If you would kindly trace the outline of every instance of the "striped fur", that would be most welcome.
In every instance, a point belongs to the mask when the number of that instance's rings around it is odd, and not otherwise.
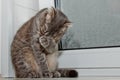
[[[73,74],[72,73],[77,73],[77,72],[73,70],[57,69],[57,58],[59,54],[58,51],[58,43],[61,37],[63,36],[67,29],[70,22],[66,16],[60,11],[56,9],[52,8],[49,9],[45,8],[39,12],[24,24],[17,32],[13,40],[11,47],[11,53],[12,61],[15,71],[17,79],[18,78],[44,78],[63,77],[69,77],[71,76],[70,73],[71,71],[72,76],[73,77],[78,76]]]

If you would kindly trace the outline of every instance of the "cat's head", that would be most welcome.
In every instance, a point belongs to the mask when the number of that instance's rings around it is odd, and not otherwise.
[[[71,23],[65,14],[59,10],[52,7],[53,8],[46,9],[48,8],[44,9],[43,10],[41,13],[41,19],[40,17],[41,21],[40,19],[41,23],[40,32],[43,32],[44,35],[51,37],[57,42],[59,42],[59,41],[63,36],[67,30],[68,28],[71,24]]]

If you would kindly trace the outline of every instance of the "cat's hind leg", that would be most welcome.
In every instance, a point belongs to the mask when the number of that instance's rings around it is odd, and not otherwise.
[[[20,50],[20,51],[13,54],[12,55],[12,60],[16,73],[16,77],[19,78],[41,78],[42,76],[41,70],[40,69],[36,62],[32,53],[32,52],[31,48],[27,47],[24,48]]]

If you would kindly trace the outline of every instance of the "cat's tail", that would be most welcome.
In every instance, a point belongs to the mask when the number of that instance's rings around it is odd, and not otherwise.
[[[59,69],[57,70],[61,75],[61,77],[78,77],[78,72],[76,70],[66,69]]]

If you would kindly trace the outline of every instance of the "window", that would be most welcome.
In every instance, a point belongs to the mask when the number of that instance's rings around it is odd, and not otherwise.
[[[61,49],[78,49],[95,48],[112,47],[119,47],[120,45],[120,10],[120,1],[118,0],[68,0],[55,0],[56,2],[56,7],[62,10],[68,17],[73,23],[73,27],[69,29],[63,38],[62,37],[61,44]]]

